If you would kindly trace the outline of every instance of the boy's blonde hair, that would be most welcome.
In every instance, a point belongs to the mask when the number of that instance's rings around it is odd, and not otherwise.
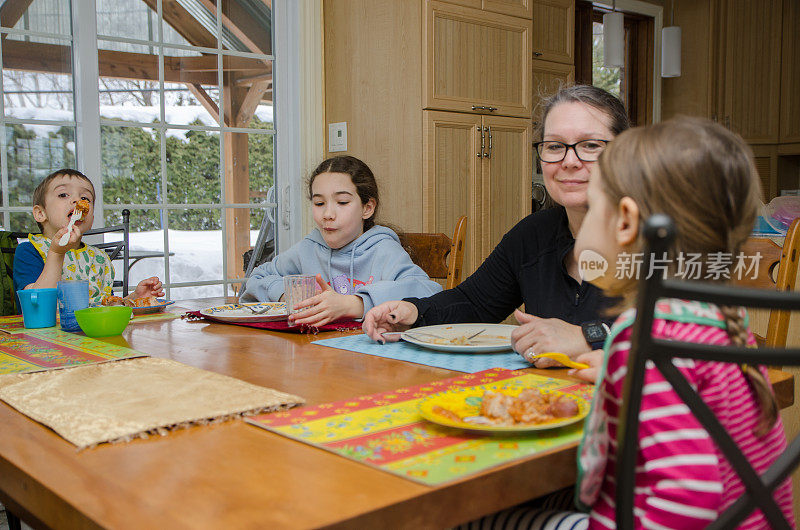
[[[79,178],[84,180],[90,185],[93,196],[95,194],[95,190],[93,184],[89,178],[79,171],[66,168],[55,171],[47,176],[38,184],[33,193],[33,206],[38,206],[45,207],[45,199],[46,193],[50,184],[56,177],[64,175]],[[44,230],[43,225],[37,221],[40,231]]]
[[[671,275],[676,273],[678,255],[700,254],[700,277],[705,277],[710,263],[709,254],[723,253],[735,256],[752,231],[760,205],[761,189],[751,150],[742,138],[716,123],[701,118],[679,117],[651,126],[632,129],[621,134],[606,148],[599,160],[603,190],[612,205],[617,205],[623,197],[631,197],[638,205],[641,222],[657,212],[671,216],[676,228],[676,237],[667,256]],[[745,374],[752,383],[762,410],[762,421],[757,434],[767,432],[777,419],[777,406],[768,384],[757,369],[745,367]],[[719,308],[724,315],[731,342],[737,345],[746,345],[748,334],[738,308],[724,306]],[[635,278],[612,281],[608,294],[621,297],[625,306],[631,306],[636,293]],[[640,227],[638,240],[626,252],[639,253],[644,251],[643,231]]]

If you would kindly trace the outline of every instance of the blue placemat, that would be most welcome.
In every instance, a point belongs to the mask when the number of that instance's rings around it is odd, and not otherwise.
[[[440,352],[427,349],[402,341],[391,343],[381,344],[374,342],[365,335],[361,334],[333,338],[314,341],[313,344],[321,345],[361,353],[405,361],[462,372],[473,373],[492,368],[500,367],[513,370],[532,367],[515,352],[483,353],[477,354],[455,353]]]

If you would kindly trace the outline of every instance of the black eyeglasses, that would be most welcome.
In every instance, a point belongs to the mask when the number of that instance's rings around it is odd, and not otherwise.
[[[597,161],[609,141],[598,139],[586,139],[572,144],[568,144],[557,141],[546,141],[536,142],[534,145],[541,161],[546,162],[561,162],[566,156],[568,149],[572,148],[578,159],[584,162],[592,162]]]

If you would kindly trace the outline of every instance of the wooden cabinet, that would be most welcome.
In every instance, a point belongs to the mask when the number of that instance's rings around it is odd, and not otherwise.
[[[751,144],[773,144],[778,143],[781,93],[781,43],[783,0],[764,0],[757,2],[746,0],[721,0],[720,5],[716,97],[717,119],[727,127],[738,133]],[[796,39],[796,31],[792,31],[791,39]]]
[[[783,8],[783,26],[781,64],[780,132],[780,143],[795,143],[800,142],[800,41],[798,37],[798,28],[800,28],[800,3],[795,0],[785,0]]]
[[[468,215],[467,241],[465,251],[464,273],[470,275],[497,244],[505,233],[530,211],[530,181],[532,157],[530,148],[531,136],[530,121],[526,119],[431,111],[423,111],[425,154],[423,164],[423,231],[450,233],[459,216]]]
[[[541,101],[558,91],[562,87],[569,84],[574,83],[574,66],[546,61],[534,60],[532,66],[532,83],[533,91],[534,111],[533,115],[534,119],[534,129],[538,128],[541,111],[540,106]]]
[[[513,16],[530,19],[533,12],[532,6],[533,0],[443,0],[447,2],[460,5],[467,7]]]
[[[429,1],[426,5],[424,36],[423,99],[424,108],[462,112],[483,112],[499,115],[524,117],[531,115],[531,21],[437,1]]]
[[[533,0],[533,43],[532,47],[534,58],[542,60],[558,62],[570,65],[574,64],[575,7],[574,0]]]

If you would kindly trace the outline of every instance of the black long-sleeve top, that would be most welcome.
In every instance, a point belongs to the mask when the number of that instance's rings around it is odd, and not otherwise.
[[[567,253],[572,251],[575,241],[569,229],[566,211],[562,206],[532,213],[513,227],[476,271],[456,287],[425,298],[405,298],[417,307],[420,316],[414,326],[474,322],[497,323],[502,321],[524,302],[526,313],[545,318],[557,318],[576,325],[593,320],[611,321],[601,311],[611,304],[598,288],[586,282],[579,283],[568,274],[564,262]]]

